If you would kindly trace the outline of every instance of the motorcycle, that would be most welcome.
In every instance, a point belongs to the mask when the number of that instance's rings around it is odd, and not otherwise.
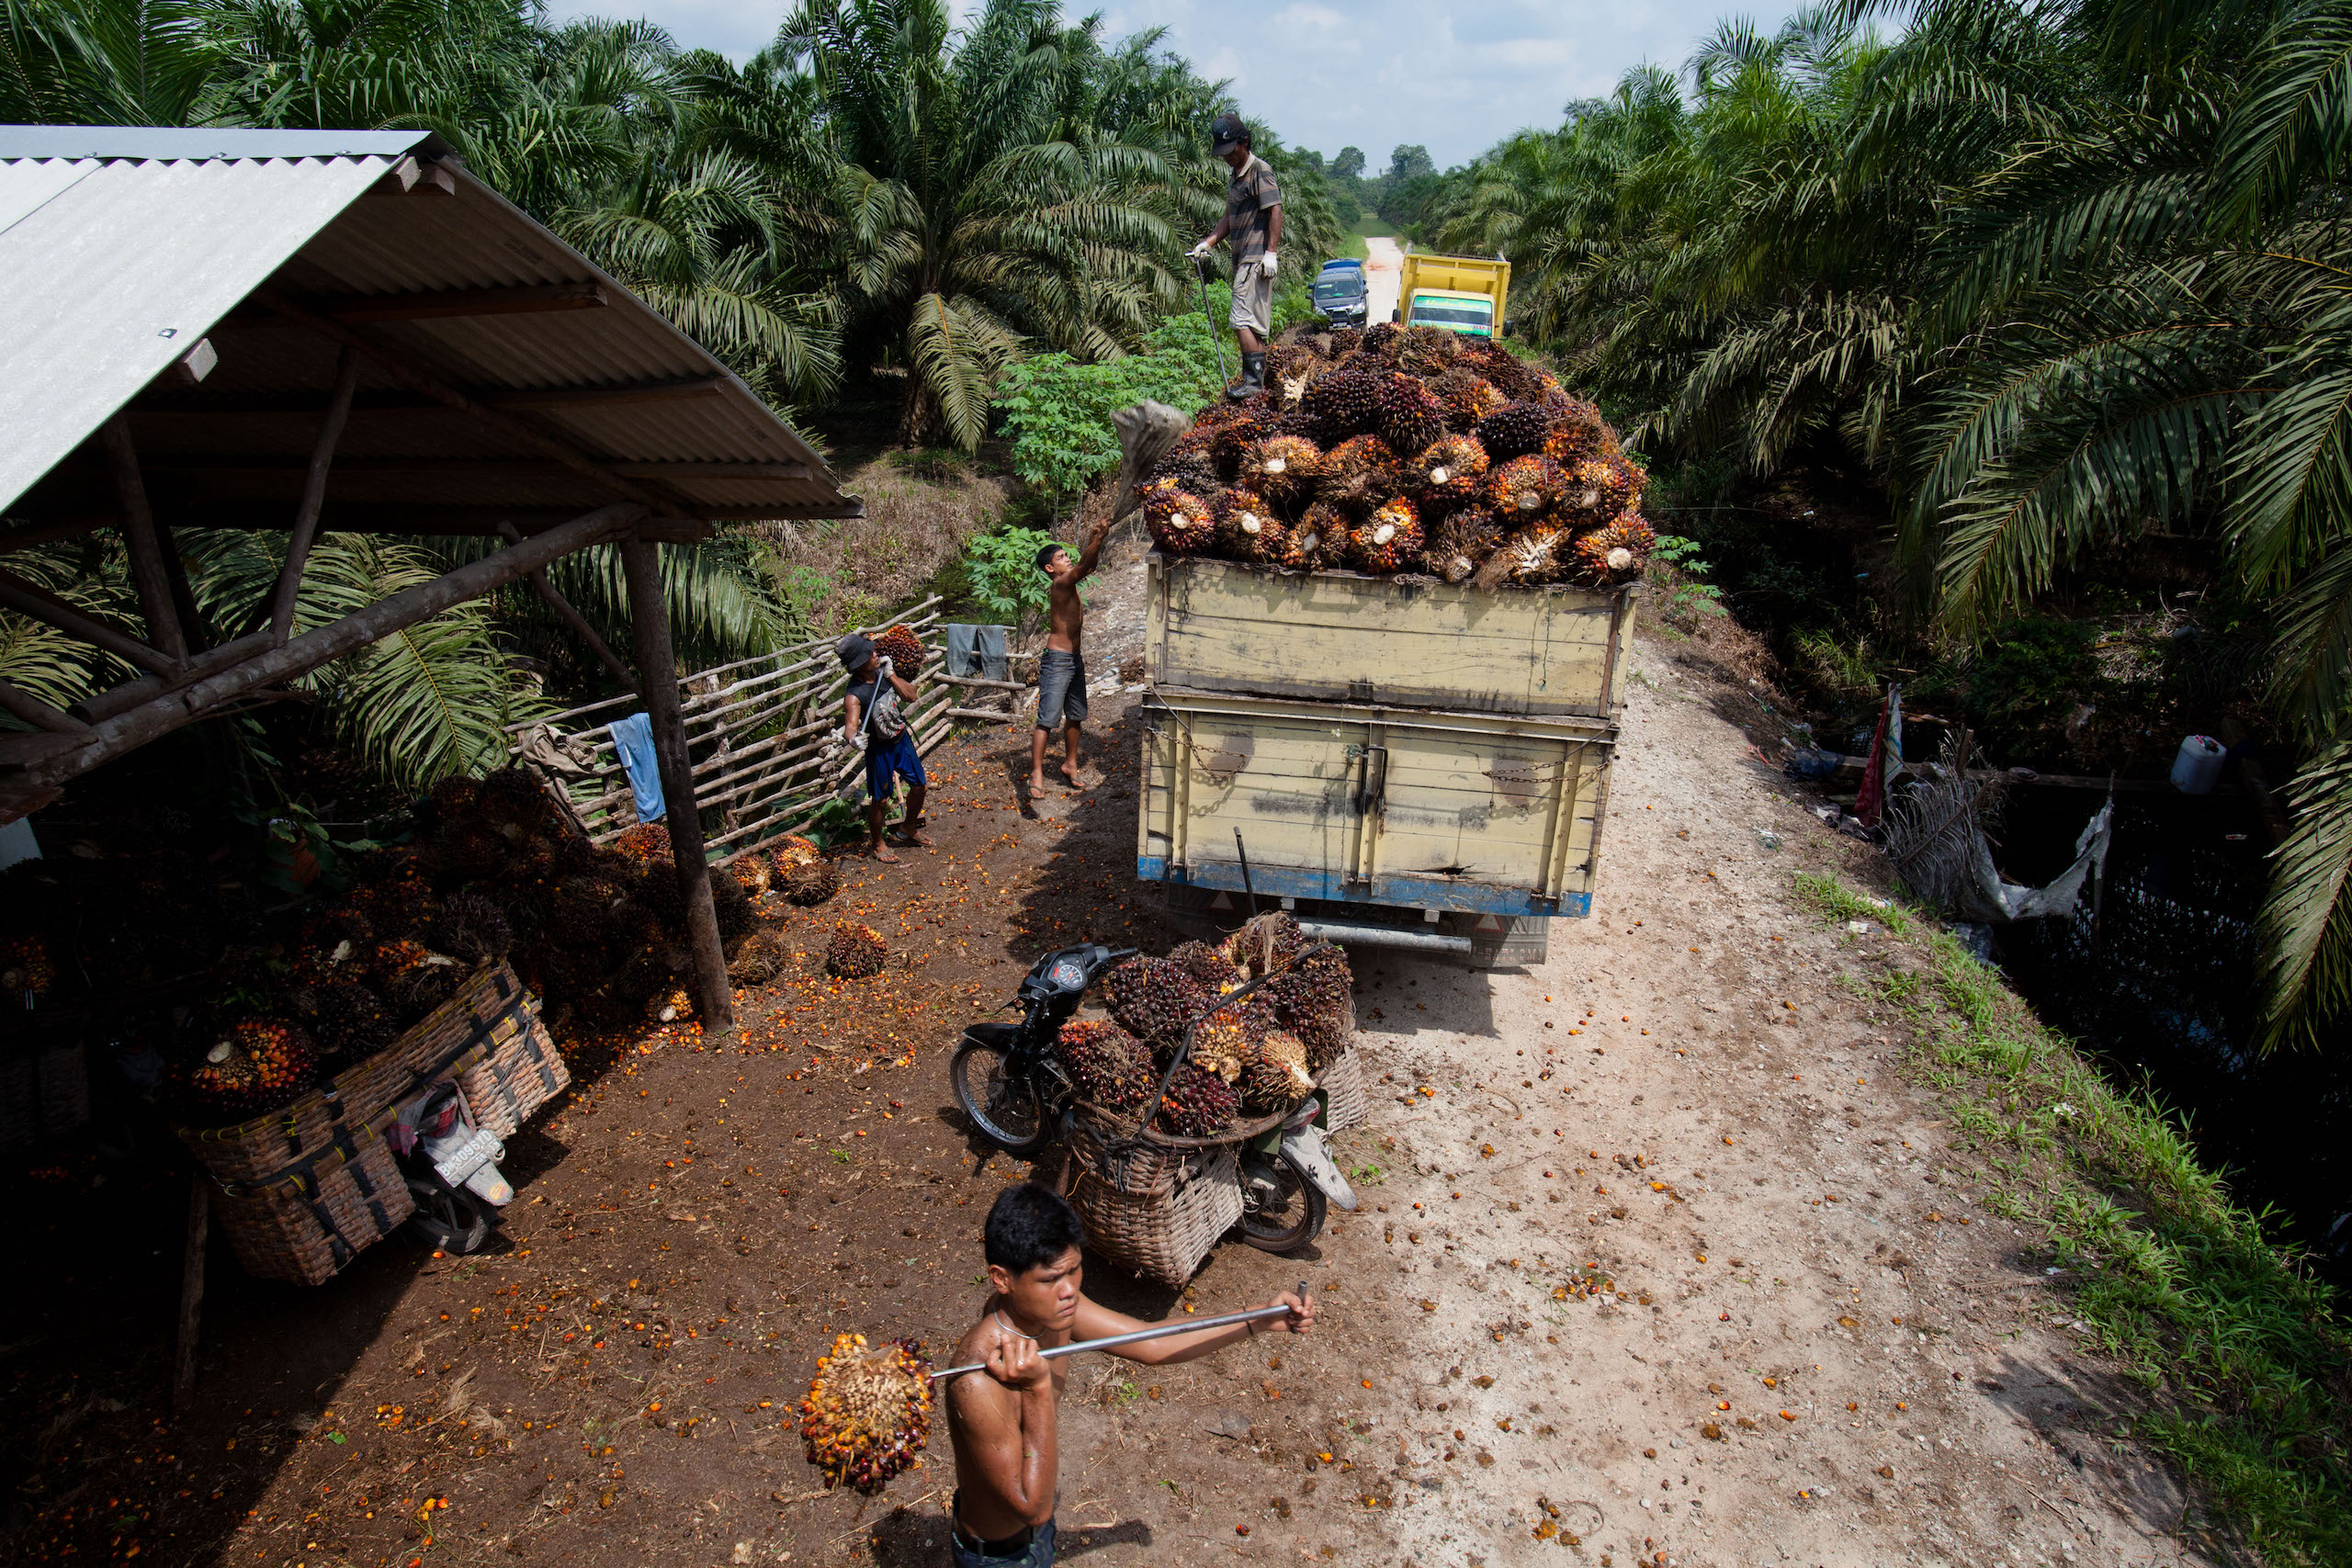
[[[487,1241],[502,1210],[516,1194],[496,1164],[505,1156],[504,1145],[494,1134],[476,1123],[457,1085],[445,1079],[403,1105],[386,1136],[416,1207],[406,1226],[413,1236],[436,1249],[459,1256],[479,1250]]]
[[[1020,1024],[984,1022],[969,1025],[950,1066],[951,1087],[965,1115],[992,1142],[1020,1158],[1043,1149],[1071,1111],[1075,1093],[1054,1055],[1055,1040],[1096,979],[1136,951],[1091,944],[1046,954],[1023,978],[1012,1003],[1024,1010]],[[1329,1153],[1322,1119],[1328,1099],[1317,1090],[1274,1127],[1245,1142],[1238,1151],[1243,1207],[1242,1232],[1247,1244],[1274,1253],[1294,1251],[1319,1235],[1332,1202],[1348,1212],[1358,1206],[1351,1189]],[[1251,986],[1223,1000],[1228,1004],[1248,995]]]

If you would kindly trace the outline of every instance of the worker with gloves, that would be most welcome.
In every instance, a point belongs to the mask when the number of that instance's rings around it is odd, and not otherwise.
[[[1263,389],[1265,352],[1271,333],[1272,302],[1283,223],[1279,186],[1270,166],[1253,153],[1250,131],[1238,114],[1217,114],[1210,127],[1214,152],[1232,169],[1225,213],[1212,231],[1188,254],[1204,259],[1221,240],[1230,242],[1234,264],[1230,321],[1239,342],[1242,376],[1227,395],[1237,402]]]

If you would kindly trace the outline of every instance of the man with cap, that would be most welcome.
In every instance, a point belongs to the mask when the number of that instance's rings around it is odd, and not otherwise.
[[[1243,376],[1227,395],[1238,401],[1264,389],[1265,349],[1271,334],[1272,303],[1283,221],[1279,186],[1272,169],[1253,152],[1250,130],[1238,115],[1228,112],[1216,115],[1210,127],[1214,152],[1232,169],[1225,214],[1207,236],[1188,254],[1202,259],[1221,241],[1230,242],[1234,264],[1231,322],[1239,343]]]
[[[853,633],[839,639],[836,651],[850,679],[845,696],[844,737],[853,747],[864,742],[868,795],[868,855],[882,862],[895,863],[899,858],[884,845],[885,818],[901,778],[910,785],[905,814],[894,837],[903,846],[928,847],[930,841],[922,833],[927,782],[922,761],[900,705],[916,700],[917,688],[893,671],[890,659],[877,653],[870,638]]]

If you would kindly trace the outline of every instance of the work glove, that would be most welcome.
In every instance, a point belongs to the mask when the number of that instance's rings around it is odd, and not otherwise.
[[[1189,259],[1198,260],[1206,258],[1211,253],[1213,247],[1210,241],[1204,239],[1185,254]]]
[[[1276,277],[1278,271],[1278,257],[1276,253],[1270,250],[1262,256],[1261,264],[1262,275],[1269,278]]]

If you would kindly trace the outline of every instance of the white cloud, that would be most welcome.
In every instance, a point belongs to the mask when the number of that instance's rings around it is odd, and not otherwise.
[[[1150,27],[1167,28],[1167,47],[1187,57],[1209,79],[1227,78],[1245,116],[1275,127],[1287,143],[1335,154],[1343,144],[1360,146],[1377,170],[1396,144],[1424,144],[1441,167],[1460,164],[1521,127],[1557,125],[1566,102],[1608,93],[1624,72],[1647,61],[1677,69],[1721,17],[1744,10],[1770,28],[1794,7],[1788,0],[1755,8],[1728,0],[1472,0],[1450,9],[1424,0],[1295,0],[1278,8],[1185,0],[1115,0],[1102,6],[1107,29],[1114,38]],[[787,0],[638,0],[636,5],[555,0],[559,16],[640,10],[687,45],[714,48],[739,59],[769,43],[788,6]],[[978,0],[953,0],[959,17],[977,9]],[[1084,15],[1091,4],[1073,4],[1067,14]]]

